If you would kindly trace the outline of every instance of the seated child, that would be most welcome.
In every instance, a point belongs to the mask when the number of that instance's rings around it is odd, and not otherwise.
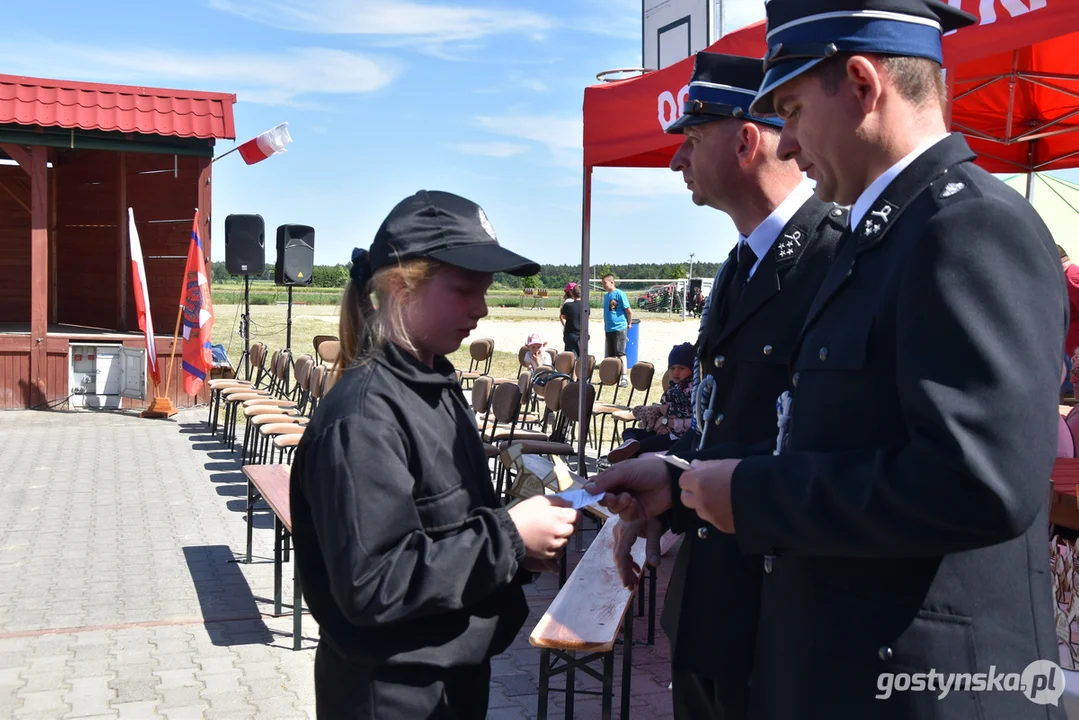
[[[527,349],[524,358],[525,365],[534,373],[539,367],[549,365],[550,358],[546,351],[547,343],[543,339],[539,333],[532,333],[527,337],[526,342]]]
[[[642,453],[664,452],[670,449],[678,438],[690,429],[693,410],[692,368],[695,354],[694,346],[688,342],[675,346],[670,352],[668,366],[670,385],[662,396],[659,404],[635,407],[632,412],[639,422],[638,428],[626,428],[622,434],[623,444],[609,453],[608,461],[612,463],[620,462]]]

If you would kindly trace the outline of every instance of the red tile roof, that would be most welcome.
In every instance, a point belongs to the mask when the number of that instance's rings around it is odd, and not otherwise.
[[[76,129],[129,132],[179,137],[235,139],[235,130],[232,107],[236,100],[235,94],[216,93],[43,79],[0,74],[0,122]]]

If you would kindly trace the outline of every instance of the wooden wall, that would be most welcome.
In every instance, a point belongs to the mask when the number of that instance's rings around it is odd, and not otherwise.
[[[0,278],[0,322],[30,323],[30,187],[29,176],[21,167],[2,165],[0,169]]]
[[[174,329],[185,263],[189,243],[194,212],[200,201],[199,176],[209,159],[185,156],[79,150],[59,152],[56,167],[56,217],[55,242],[57,269],[56,322],[117,330],[138,330],[137,316],[132,287],[126,223],[127,207],[133,207],[144,260],[155,333],[170,336]]]
[[[31,399],[30,386],[30,335],[0,335],[0,409],[22,409],[30,406]],[[51,337],[47,339],[46,383],[48,404],[67,398],[68,390],[69,363],[67,339]]]
[[[166,364],[176,321],[195,209],[200,207],[200,232],[207,261],[210,257],[210,158],[110,151],[50,149],[48,156],[54,167],[48,171],[48,321],[52,324],[76,325],[125,332],[138,332],[127,231],[127,207],[133,207],[141,243],[160,362]],[[30,183],[28,174],[19,166],[0,166],[0,309],[0,322],[29,324],[31,318]],[[20,408],[30,406],[30,335],[0,335],[0,408]],[[68,339],[49,335],[45,369],[48,402],[64,398],[68,392]],[[196,400],[182,392],[182,370],[176,361],[169,395],[179,408],[207,399],[205,392]],[[142,347],[142,337],[124,338],[124,345]],[[143,402],[124,400],[123,407],[142,407]],[[153,394],[152,383],[147,389],[148,403]],[[118,342],[114,337],[100,342]]]
[[[0,410],[28,408],[30,401],[29,381],[30,371],[30,335],[0,335]],[[66,398],[69,392],[69,344],[116,344],[117,340],[113,338],[99,340],[87,339],[70,340],[65,337],[50,336],[48,340],[46,372],[47,400],[61,408],[67,407],[57,402]],[[190,398],[183,391],[182,369],[178,355],[174,362],[167,395],[178,408],[208,402],[209,392],[205,384],[198,397]],[[165,385],[172,339],[158,338],[155,345],[162,378],[161,394],[165,395]],[[125,409],[146,409],[153,398],[153,387],[147,370],[147,399],[143,401],[123,398],[121,407]],[[127,347],[144,348],[143,338],[127,338],[120,343]]]

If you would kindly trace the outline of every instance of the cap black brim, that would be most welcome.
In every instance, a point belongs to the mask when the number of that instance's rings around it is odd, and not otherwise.
[[[492,242],[445,249],[426,255],[432,259],[470,271],[495,273],[502,272],[518,276],[527,276],[540,273],[540,265]]]
[[[776,116],[773,94],[778,87],[813,68],[821,62],[824,58],[810,58],[785,62],[772,67],[766,72],[761,88],[750,106],[750,112],[759,117],[771,117]]]
[[[668,126],[665,131],[668,134],[684,134],[684,128],[691,126],[700,125],[724,119],[723,116],[713,115],[691,114],[684,114]]]

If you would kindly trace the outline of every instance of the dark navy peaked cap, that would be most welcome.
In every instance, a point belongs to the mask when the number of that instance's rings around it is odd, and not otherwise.
[[[974,23],[977,19],[942,0],[771,0],[766,4],[768,52],[764,61],[765,76],[751,108],[758,116],[775,114],[772,95],[776,88],[837,53],[866,53],[927,58],[943,64],[941,35]]]
[[[688,100],[684,103],[682,116],[666,128],[667,133],[684,133],[684,127],[712,122],[725,118],[735,118],[758,122],[781,128],[783,123],[776,118],[757,117],[750,115],[749,109],[765,76],[759,59],[703,51],[696,54],[693,74],[689,86]]]

